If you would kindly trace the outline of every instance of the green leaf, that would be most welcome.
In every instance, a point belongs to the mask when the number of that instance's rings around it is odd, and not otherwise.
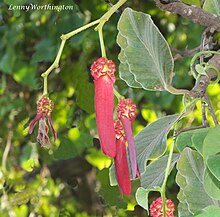
[[[145,171],[141,176],[141,186],[146,189],[157,189],[161,187],[163,183],[165,175],[166,166],[167,166],[168,155],[166,155],[150,164],[151,165],[147,166]],[[179,157],[179,154],[173,154],[173,155],[171,163],[170,171],[172,170]]]
[[[148,204],[148,195],[150,191],[151,190],[147,190],[141,187],[139,187],[136,192],[135,196],[138,204],[139,205],[145,209],[145,211],[146,209],[149,215]]]
[[[128,86],[135,88],[142,88],[142,87],[135,79],[134,75],[131,73],[130,72],[129,66],[126,59],[125,53],[123,49],[122,48],[118,56],[119,61],[120,59],[119,72],[120,72],[119,74],[120,78],[126,82]],[[117,42],[121,48],[122,47],[127,46],[127,42],[125,37],[124,37],[119,33],[118,32],[117,41]]]
[[[143,88],[149,90],[163,90],[171,84],[173,75],[173,59],[168,45],[166,41],[148,14],[145,14],[141,12],[137,12],[127,7],[123,12],[118,23],[119,34],[126,39],[126,43],[119,43],[123,53],[126,58],[126,62],[129,67],[126,68],[129,70],[127,73],[132,73],[134,76],[136,82],[140,83]],[[125,78],[123,73],[119,75]],[[127,81],[128,84],[131,81]],[[127,76],[130,78],[130,75]]]
[[[13,70],[14,63],[15,61],[15,57],[14,52],[10,49],[8,49],[6,53],[5,53],[1,59],[0,64],[0,70],[6,74],[12,74]]]
[[[36,67],[35,65],[31,65],[27,63],[21,62],[17,62],[16,65],[16,70],[13,74],[13,76],[14,80],[21,84],[25,85],[32,89],[35,89],[37,86],[37,82],[35,76],[36,71]]]
[[[216,126],[215,128],[210,129],[206,137],[205,138],[203,145],[203,156],[205,159],[209,156],[211,155],[215,155],[219,153],[220,153],[220,142],[219,138],[220,132],[220,126]]]
[[[198,212],[200,213],[198,213],[193,217],[219,217],[220,215],[220,208],[215,206],[209,206],[205,208],[202,210]]]
[[[177,173],[176,177],[176,181],[177,183],[181,183],[181,187],[177,196],[178,200],[179,200],[178,209],[178,217],[191,217],[192,215],[192,214],[189,210],[188,205],[186,200],[186,196],[184,195],[184,191],[181,189],[184,189],[186,185],[187,185],[186,180],[183,176],[180,175],[180,173]]]
[[[63,159],[64,160],[72,158],[78,155],[88,147],[91,147],[93,143],[92,141],[92,137],[89,135],[85,133],[80,133],[79,135],[74,138],[67,138],[63,136],[60,140],[61,140],[60,146],[58,148],[54,153],[54,158],[57,160],[59,160]]]
[[[185,147],[192,147],[192,143],[191,138],[193,134],[193,131],[186,131],[188,132],[183,132],[178,135],[175,143],[176,146],[180,153],[181,152],[182,152]]]
[[[220,16],[220,1],[218,0],[205,0],[203,7],[204,10],[210,13],[214,14],[218,16]]]
[[[220,181],[210,172],[208,168],[206,168],[204,176],[204,186],[205,190],[208,194],[211,197],[218,200],[220,199]]]
[[[99,171],[97,175],[97,178],[101,185],[101,188],[99,192],[103,197],[106,203],[112,206],[116,206],[119,208],[126,208],[126,202],[125,204],[126,198],[124,197],[122,201],[120,193],[119,190],[120,189],[116,186],[110,186],[109,183],[108,169],[104,169],[100,171]]]
[[[202,128],[204,129],[199,129],[195,131],[194,132],[191,139],[193,146],[194,147],[195,147],[198,152],[202,155],[203,149],[203,144],[204,140],[208,133],[210,129],[211,128]]]
[[[218,204],[218,201],[211,198],[206,192],[203,185],[204,168],[204,164],[203,159],[200,154],[196,151],[194,151],[189,148],[185,148],[181,154],[181,155],[177,163],[178,174],[177,177],[176,181],[180,188],[182,192],[177,196],[179,197],[181,201],[185,201],[187,203],[189,212],[193,214],[197,211],[206,207],[210,205],[214,205]],[[182,199],[181,195],[185,196]]]
[[[135,141],[137,153],[137,158],[140,171],[142,174],[145,170],[147,161],[155,159],[161,156],[162,156],[166,149],[167,144],[166,143],[166,138],[168,133],[173,125],[173,124],[177,122],[180,116],[175,114],[176,115],[171,115],[163,117],[152,123],[139,132],[135,137]]]
[[[44,61],[53,61],[55,57],[56,51],[56,47],[55,47],[50,39],[42,39],[37,45],[36,43],[35,50],[36,50],[32,57],[32,62],[34,63]]]
[[[220,167],[219,169],[220,161],[220,157],[219,155],[215,155],[213,156],[208,156],[207,161],[208,162],[206,162],[209,169],[212,174],[220,181]]]
[[[185,132],[181,133],[177,136],[176,143],[175,142],[177,149],[181,152],[186,147],[194,147],[202,154],[203,142],[210,128],[203,128],[201,129],[192,130]]]

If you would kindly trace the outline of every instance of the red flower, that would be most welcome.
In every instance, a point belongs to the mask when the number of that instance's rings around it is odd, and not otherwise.
[[[119,120],[115,121],[116,143],[116,155],[114,159],[115,170],[116,172],[116,177],[121,193],[126,195],[129,196],[131,192],[131,187],[129,170],[128,165],[126,149],[126,139],[124,131],[122,126]]]
[[[157,198],[155,201],[154,200],[150,206],[150,215],[153,217],[163,217],[163,211],[162,202],[162,198],[161,197]],[[172,200],[168,199],[166,201],[166,217],[174,217],[175,206]]]
[[[100,143],[103,153],[110,157],[114,158],[116,154],[116,143],[114,125],[113,113],[114,109],[114,102],[113,85],[115,81],[115,77],[114,75],[115,69],[115,65],[112,60],[108,60],[102,57],[93,63],[91,67],[91,73],[94,78],[95,92],[95,101],[96,119],[100,141]]]
[[[136,117],[136,105],[134,104],[132,104],[132,100],[130,99],[123,99],[119,101],[117,110],[118,114],[118,117],[122,124],[125,132],[126,138],[128,142],[128,146],[130,159],[132,173],[132,177],[134,178],[139,175],[138,164],[137,166],[136,152],[134,140],[132,130],[132,124],[134,121]]]
[[[50,115],[54,107],[54,105],[53,103],[48,97],[44,96],[42,98],[38,100],[37,105],[37,113],[34,119],[30,122],[29,127],[29,134],[31,134],[36,123],[39,121],[39,126],[37,140],[43,147],[50,147],[50,141],[48,135],[48,133],[49,129],[47,125],[46,120],[47,118],[50,127],[52,131],[55,143],[57,136],[53,126],[52,121]]]

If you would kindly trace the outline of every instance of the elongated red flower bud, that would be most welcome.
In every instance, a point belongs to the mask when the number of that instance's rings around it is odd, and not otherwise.
[[[158,198],[154,201],[152,203],[150,206],[150,215],[153,217],[163,217],[163,213],[162,198],[160,197]],[[166,199],[166,216],[169,217],[174,217],[175,206],[172,200],[168,199]]]
[[[128,196],[131,194],[131,186],[129,170],[128,165],[126,149],[126,140],[122,125],[121,125],[120,121],[115,121],[115,125],[116,139],[117,137],[116,144],[116,156],[114,159],[115,168],[116,174],[116,178],[122,195],[123,194],[124,194]]]
[[[132,172],[132,177],[134,178],[139,175],[138,170],[137,162],[136,157],[136,152],[134,139],[132,131],[132,124],[134,120],[136,117],[136,105],[132,103],[132,100],[130,99],[122,99],[118,104],[117,113],[118,111],[118,117],[120,120],[122,122],[128,144],[130,160]]]
[[[115,77],[114,75],[115,69],[115,65],[112,60],[108,60],[102,57],[93,63],[91,67],[91,73],[94,78],[95,92],[95,100],[96,120],[97,124],[100,143],[103,153],[110,157],[114,158],[116,154],[116,142],[114,126],[113,112],[114,110],[114,102],[113,85],[115,81]]]

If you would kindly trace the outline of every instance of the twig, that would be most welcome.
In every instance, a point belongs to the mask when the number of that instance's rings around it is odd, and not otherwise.
[[[207,122],[206,109],[206,103],[205,102],[201,102],[202,114],[202,122],[203,126],[204,126],[208,127],[209,125],[208,120]]]
[[[209,27],[219,32],[220,32],[220,17],[211,14],[194,5],[191,6],[183,3],[181,2],[166,2],[166,4],[163,4],[161,0],[154,0],[159,8],[163,10],[168,11],[172,13],[181,15],[181,16],[190,20],[203,26]]]
[[[177,54],[174,56],[174,61],[183,57],[188,56],[193,56],[196,51],[200,50],[200,46],[199,46],[197,47],[196,47],[192,49],[184,51],[181,51],[173,47],[170,47],[171,51],[175,53]]]
[[[199,126],[198,126],[186,128],[174,131],[177,133],[175,135],[177,136],[181,133],[194,130],[199,129],[205,128],[208,126],[203,125]]]

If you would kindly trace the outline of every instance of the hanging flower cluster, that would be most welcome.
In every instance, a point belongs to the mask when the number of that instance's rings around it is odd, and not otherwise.
[[[126,144],[128,143],[129,156],[131,168],[132,178],[136,178],[136,176],[139,176],[139,172],[137,164],[136,155],[135,145],[132,130],[132,125],[136,117],[136,105],[132,103],[132,99],[123,99],[119,101],[117,109],[119,121],[118,119],[114,125],[113,111],[114,113],[114,100],[113,85],[115,82],[115,65],[113,61],[101,57],[92,64],[91,69],[91,73],[94,78],[95,92],[95,103],[96,119],[97,125],[101,148],[104,154],[108,155],[110,157],[114,158],[115,168],[116,172],[116,176],[121,192],[126,195],[130,195],[131,191],[130,175],[129,170],[127,157],[126,150]]]
[[[34,127],[39,120],[39,124],[37,140],[41,145],[43,147],[49,148],[51,144],[50,145],[50,140],[48,135],[49,129],[46,120],[48,121],[50,128],[53,134],[54,140],[55,143],[57,136],[52,123],[51,117],[50,115],[54,107],[54,105],[53,103],[48,97],[44,96],[42,98],[38,100],[37,105],[37,113],[33,120],[30,122],[29,127],[29,133],[30,135],[33,131]]]
[[[162,202],[162,198],[161,197],[157,198],[155,201],[154,200],[150,206],[150,215],[153,217],[163,217],[163,211]],[[175,206],[172,200],[168,199],[166,201],[166,216],[169,217],[174,217]]]

